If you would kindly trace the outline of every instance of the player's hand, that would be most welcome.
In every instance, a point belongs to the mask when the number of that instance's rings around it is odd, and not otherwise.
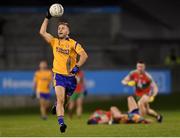
[[[51,15],[49,11],[49,7],[46,13],[46,17],[47,19],[51,19],[52,16]]]
[[[71,71],[70,73],[75,74],[77,74],[80,70],[80,68],[76,65]]]
[[[155,96],[150,96],[149,101],[149,102],[153,102],[155,98]]]
[[[127,85],[132,87],[135,86],[136,82],[135,84],[135,81],[129,81],[127,84]]]

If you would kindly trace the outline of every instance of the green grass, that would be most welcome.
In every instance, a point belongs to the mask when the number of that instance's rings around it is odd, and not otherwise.
[[[103,136],[180,136],[180,111],[178,110],[173,110],[175,111],[170,110],[168,111],[165,110],[160,112],[164,115],[164,122],[160,124],[155,122],[151,124],[130,124],[108,125],[87,125],[86,122],[89,116],[88,112],[84,114],[81,119],[79,119],[75,117],[71,120],[67,118],[65,118],[66,122],[68,126],[66,133],[62,134],[59,131],[59,125],[58,127],[56,116],[54,116],[50,115],[48,120],[44,121],[40,119],[39,115],[35,113],[33,114],[4,114],[0,116],[0,136],[44,136],[48,137],[53,136]]]
[[[39,116],[39,110],[37,107],[27,108],[18,108],[0,109],[0,136],[44,136],[48,137],[63,136],[63,137],[68,136],[103,136],[101,137],[109,136],[113,137],[114,136],[134,136],[132,137],[139,136],[180,136],[180,107],[179,109],[180,101],[180,95],[178,92],[177,94],[157,97],[155,101],[151,105],[151,107],[161,113],[164,117],[164,121],[160,124],[155,122],[151,124],[130,124],[108,125],[87,125],[86,123],[89,116],[96,108],[100,108],[108,110],[111,105],[114,105],[124,111],[127,111],[127,104],[126,97],[114,97],[110,99],[102,100],[95,100],[91,102],[90,101],[85,103],[84,108],[85,113],[80,120],[75,117],[71,120],[66,117],[65,120],[68,126],[66,133],[62,134],[59,132],[59,128],[56,116],[50,115],[48,120],[46,121],[41,120]]]

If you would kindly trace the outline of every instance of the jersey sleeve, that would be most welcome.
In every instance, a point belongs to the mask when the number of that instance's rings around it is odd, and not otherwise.
[[[74,46],[75,47],[73,47],[76,52],[79,53],[83,51],[84,51],[84,50],[81,45],[77,42],[76,41]]]
[[[134,71],[131,71],[128,75],[128,76],[130,79],[131,80],[135,79],[134,78]]]
[[[50,46],[53,47],[54,47],[55,43],[55,38],[53,37],[50,42]]]

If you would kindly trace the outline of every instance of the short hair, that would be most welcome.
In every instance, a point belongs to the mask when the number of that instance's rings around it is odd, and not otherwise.
[[[66,22],[60,21],[58,25],[59,26],[60,25],[64,25],[68,27],[70,30],[70,27],[68,23]]]
[[[138,63],[140,64],[144,64],[146,63],[142,60],[138,60],[137,64]]]

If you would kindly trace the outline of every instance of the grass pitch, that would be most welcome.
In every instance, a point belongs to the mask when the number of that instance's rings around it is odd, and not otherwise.
[[[18,114],[0,115],[0,136],[44,136],[48,137],[55,136],[61,137],[61,136],[65,137],[66,136],[86,136],[84,137],[91,136],[103,136],[101,137],[109,136],[113,137],[114,136],[180,136],[180,110],[173,110],[175,111],[169,110],[171,111],[162,111],[161,113],[163,114],[164,118],[164,122],[160,124],[155,122],[151,124],[129,124],[107,125],[87,125],[86,122],[89,116],[88,112],[84,114],[81,119],[74,117],[71,121],[70,119],[66,117],[65,120],[68,126],[67,132],[63,134],[59,132],[59,127],[57,121],[56,116],[50,115],[48,119],[48,120],[45,121],[41,120],[38,114]]]

